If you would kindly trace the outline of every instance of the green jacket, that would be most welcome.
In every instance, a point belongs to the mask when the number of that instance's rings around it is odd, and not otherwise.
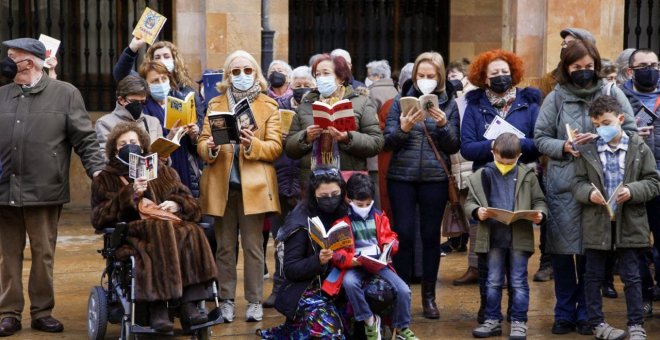
[[[649,233],[650,233],[645,203],[660,194],[660,177],[657,171],[654,157],[650,149],[645,143],[643,139],[634,134],[630,138],[625,160],[625,171],[623,184],[630,190],[631,199],[623,204],[618,206],[615,213],[616,219],[616,226],[615,239],[613,244],[611,229],[611,222],[606,207],[590,203],[590,194],[594,189],[592,183],[603,193],[605,193],[602,167],[595,143],[588,144],[581,150],[582,156],[576,159],[576,172],[573,184],[573,193],[577,201],[582,204],[582,214],[581,218],[583,237],[583,245],[584,249],[610,250],[614,247],[627,248],[642,248],[650,246]]]
[[[540,186],[536,175],[532,169],[520,164],[517,169],[515,206],[514,210],[541,210],[546,216],[547,210],[544,196]],[[467,199],[464,205],[464,209],[466,214],[476,219],[476,210],[481,207],[487,207],[489,206],[482,182],[483,167],[467,178],[467,185],[469,191]],[[514,250],[534,252],[534,245],[533,222],[526,220],[519,220],[511,224],[512,232],[512,246]],[[483,221],[479,221],[477,232],[476,245],[476,253],[485,253],[489,252],[490,246],[490,227]]]
[[[384,139],[378,120],[376,110],[372,102],[368,97],[356,94],[351,87],[347,85],[344,98],[352,101],[358,127],[356,131],[349,132],[351,139],[349,143],[339,143],[341,170],[349,170],[358,171],[367,170],[366,159],[375,156],[383,149]],[[310,169],[312,145],[305,142],[307,126],[313,125],[312,103],[320,98],[319,92],[315,90],[306,95],[293,118],[289,134],[286,141],[285,150],[288,157],[295,159],[301,159],[301,168],[306,170]]]

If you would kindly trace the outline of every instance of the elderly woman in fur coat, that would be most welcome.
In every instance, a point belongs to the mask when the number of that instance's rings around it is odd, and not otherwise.
[[[92,223],[97,230],[107,227],[112,227],[119,222],[128,222],[127,244],[120,248],[117,255],[120,259],[135,255],[137,272],[135,292],[138,303],[148,303],[150,325],[153,329],[163,332],[171,331],[174,324],[169,320],[166,301],[171,300],[181,300],[181,316],[187,319],[191,325],[207,322],[207,315],[199,312],[196,302],[207,298],[206,287],[216,277],[217,271],[213,255],[203,232],[194,222],[201,218],[201,209],[188,188],[182,184],[176,172],[164,164],[159,165],[157,178],[148,182],[143,178],[135,180],[128,177],[129,153],[148,154],[150,142],[149,135],[134,123],[119,123],[108,135],[106,150],[108,165],[94,180],[92,186]],[[138,209],[138,202],[144,198],[148,198],[164,210],[174,214],[180,218],[181,222],[141,219]]]

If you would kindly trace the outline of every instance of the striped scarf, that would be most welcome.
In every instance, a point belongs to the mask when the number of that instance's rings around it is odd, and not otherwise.
[[[261,91],[261,88],[259,82],[255,82],[255,83],[249,90],[243,91],[237,89],[233,86],[227,89],[229,104],[230,111],[235,105],[235,104],[239,102],[245,98],[248,98],[249,102],[252,103],[254,102]]]

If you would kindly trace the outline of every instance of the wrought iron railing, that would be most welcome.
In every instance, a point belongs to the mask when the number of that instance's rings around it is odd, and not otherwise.
[[[660,0],[625,0],[624,37],[624,48],[648,48],[653,50],[660,54]]]

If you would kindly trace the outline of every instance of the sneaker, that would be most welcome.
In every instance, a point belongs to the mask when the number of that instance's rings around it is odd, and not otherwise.
[[[220,304],[219,308],[222,316],[225,322],[229,323],[233,322],[233,321],[235,314],[235,305],[234,301],[229,300],[225,300],[220,303]]]
[[[511,323],[510,337],[508,338],[511,340],[526,340],[527,330],[528,328],[525,322],[519,321],[515,321]]]
[[[653,315],[653,306],[652,301],[643,301],[642,308],[644,318],[645,317],[652,317]]]
[[[370,327],[365,321],[365,332],[367,340],[381,340],[381,335],[380,331],[381,325],[381,320],[379,316],[374,314],[373,317],[374,317],[374,321],[372,325]]]
[[[555,334],[567,334],[576,330],[576,325],[573,323],[569,321],[563,320],[556,320],[553,325],[552,328],[552,333]]]
[[[627,332],[621,329],[615,328],[604,322],[593,328],[593,331],[596,339],[615,340],[622,340],[626,338]]]
[[[443,251],[442,250],[440,256],[442,257],[446,257],[447,255],[448,254]]]
[[[543,267],[538,270],[535,274],[533,278],[534,283],[535,282],[544,282],[549,281],[553,279],[553,268],[550,266],[546,266],[548,267]]]
[[[476,338],[484,338],[496,336],[501,336],[502,333],[500,321],[496,320],[487,320],[482,324],[473,330],[472,335]]]
[[[643,325],[633,325],[628,327],[629,339],[630,340],[645,340],[647,337],[646,332],[642,326]]]
[[[257,303],[248,303],[248,305],[246,313],[246,321],[249,322],[257,322],[262,320],[263,316],[263,310],[262,306],[260,302],[255,302]]]
[[[397,331],[396,340],[419,340],[410,328],[405,328]]]

